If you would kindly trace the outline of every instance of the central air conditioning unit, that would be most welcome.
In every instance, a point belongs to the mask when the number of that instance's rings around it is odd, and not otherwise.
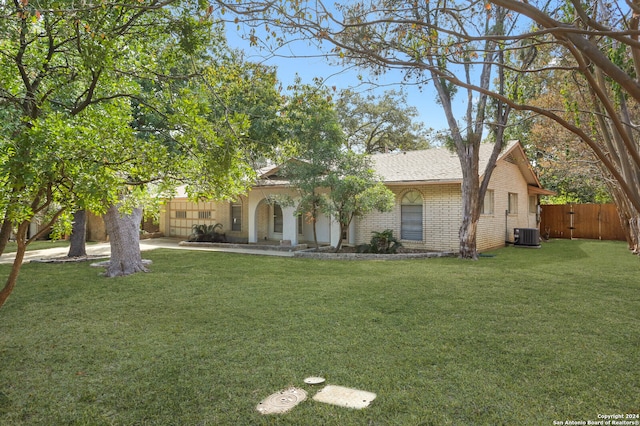
[[[535,228],[514,228],[514,246],[535,247],[540,247],[540,240],[539,229]]]

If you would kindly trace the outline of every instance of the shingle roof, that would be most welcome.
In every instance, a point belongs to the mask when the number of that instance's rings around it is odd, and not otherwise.
[[[430,148],[432,149],[405,152],[373,155],[371,159],[373,168],[385,183],[403,182],[430,181],[436,182],[449,181],[462,181],[462,172],[460,163],[456,153],[446,148]],[[494,144],[481,144],[479,155],[480,160],[479,169],[482,173],[491,154]],[[505,156],[519,142],[511,140],[506,146],[499,158]]]

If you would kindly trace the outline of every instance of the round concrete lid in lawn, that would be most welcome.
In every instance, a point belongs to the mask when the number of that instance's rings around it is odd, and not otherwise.
[[[290,388],[270,395],[257,405],[256,410],[263,414],[277,414],[286,413],[298,404],[306,399],[307,393],[302,389],[292,387]]]
[[[325,379],[322,377],[308,377],[304,379],[304,383],[310,385],[316,385],[321,384],[325,382]]]

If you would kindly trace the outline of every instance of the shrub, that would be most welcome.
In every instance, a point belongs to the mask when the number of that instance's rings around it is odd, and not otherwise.
[[[226,242],[226,235],[217,231],[222,229],[223,225],[221,223],[217,223],[213,225],[199,224],[194,224],[192,227],[192,232],[189,237],[188,241],[193,242]]]
[[[379,232],[374,231],[370,243],[357,246],[357,251],[360,253],[395,254],[397,251],[402,245],[393,235],[393,231],[387,228],[386,230]]]

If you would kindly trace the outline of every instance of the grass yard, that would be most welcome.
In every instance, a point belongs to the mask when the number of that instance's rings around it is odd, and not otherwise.
[[[326,261],[170,250],[145,251],[144,256],[153,260],[152,273],[114,279],[101,278],[88,264],[25,264],[17,288],[0,312],[0,425],[550,425],[554,422],[600,420],[598,414],[640,413],[640,260],[627,252],[624,242],[554,241],[544,244],[542,250],[504,248],[474,263],[451,258],[402,261]],[[361,389],[378,394],[370,407],[357,411],[311,401],[316,389],[302,383],[307,376],[326,376],[327,383]],[[309,398],[285,415],[261,416],[254,408],[263,398],[292,384],[309,390]],[[0,264],[0,272],[5,278],[9,266]]]
[[[26,249],[30,251],[33,250],[47,249],[61,247],[69,247],[69,241],[65,240],[36,240],[28,245]],[[5,250],[5,253],[13,253],[17,251],[17,243],[9,241]],[[90,242],[86,244],[91,244]]]

